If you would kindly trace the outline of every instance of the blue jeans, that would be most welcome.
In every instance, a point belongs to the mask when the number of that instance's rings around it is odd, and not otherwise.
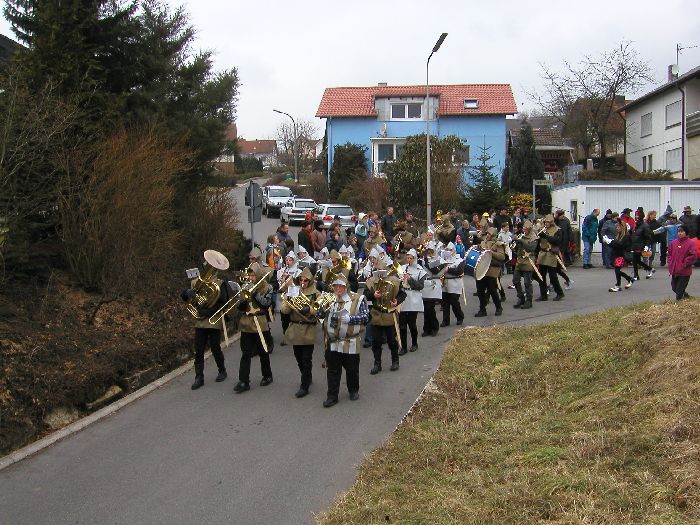
[[[603,263],[605,267],[613,267],[612,254],[612,248],[608,244],[602,243],[602,257]]]
[[[585,239],[583,239],[583,255],[582,257],[584,265],[590,265],[591,261],[591,257],[593,245],[593,242]]]

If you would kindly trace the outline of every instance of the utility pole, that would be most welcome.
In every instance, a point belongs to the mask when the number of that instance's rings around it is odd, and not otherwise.
[[[429,65],[431,57],[438,51],[447,36],[447,33],[442,33],[432,50],[426,62],[426,102],[425,106],[426,118],[426,214],[427,226],[430,226],[432,219],[432,199],[431,176],[431,161],[430,138],[430,103],[429,80]]]

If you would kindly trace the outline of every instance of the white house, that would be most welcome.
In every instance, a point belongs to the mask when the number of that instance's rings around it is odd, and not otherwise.
[[[659,169],[669,170],[677,178],[684,180],[700,179],[700,66],[678,77],[669,69],[669,78],[668,82],[623,107],[619,111],[624,112],[626,123],[626,134],[625,155],[627,164],[642,172],[649,172]]]
[[[563,209],[573,224],[577,225],[596,208],[601,210],[600,219],[607,209],[620,213],[624,208],[635,209],[640,206],[647,212],[655,209],[661,217],[669,204],[676,213],[681,214],[684,206],[690,206],[695,210],[700,209],[700,181],[581,181],[554,187],[552,191],[552,209]],[[600,252],[600,246],[596,242],[596,250]]]

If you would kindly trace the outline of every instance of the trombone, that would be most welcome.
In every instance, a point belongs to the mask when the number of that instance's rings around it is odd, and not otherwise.
[[[235,296],[231,298],[218,310],[209,318],[209,323],[215,325],[227,314],[242,302],[248,302],[261,286],[263,284],[267,284],[267,280],[272,272],[274,270],[268,270],[255,284],[247,283]]]

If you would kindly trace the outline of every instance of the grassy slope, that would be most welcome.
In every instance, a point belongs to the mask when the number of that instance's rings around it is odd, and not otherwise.
[[[697,340],[700,317],[700,302],[693,300],[678,304],[640,305],[635,310],[617,309],[537,327],[468,329],[452,341],[434,381],[396,434],[362,465],[356,485],[321,519],[320,523],[434,523],[515,524],[538,523],[577,524],[651,524],[700,523],[700,409],[700,363]]]

